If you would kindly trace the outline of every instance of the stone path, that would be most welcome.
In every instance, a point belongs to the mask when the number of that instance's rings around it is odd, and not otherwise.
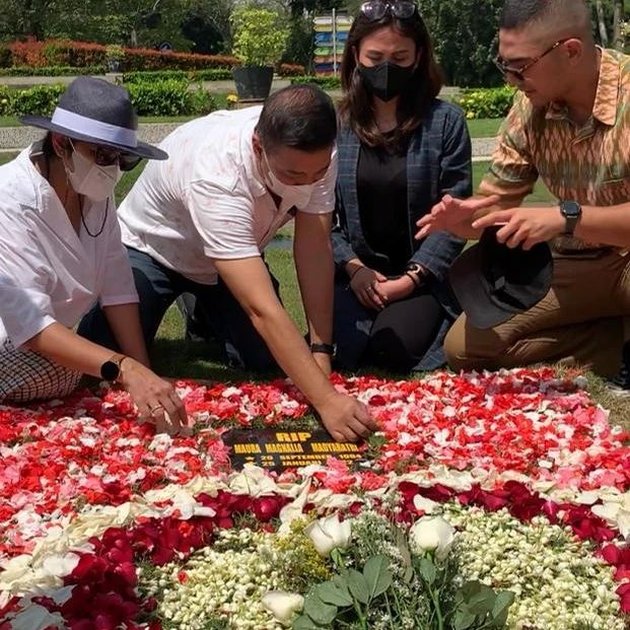
[[[30,127],[0,127],[0,151],[4,152],[21,150],[43,135],[43,131]],[[181,123],[148,123],[139,125],[139,136],[141,140],[151,143],[158,143]],[[496,138],[472,138],[473,161],[483,161],[488,160],[496,143]]]

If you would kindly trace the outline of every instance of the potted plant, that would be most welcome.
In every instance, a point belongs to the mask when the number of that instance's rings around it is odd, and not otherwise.
[[[233,55],[243,63],[232,70],[239,99],[265,99],[270,92],[275,64],[279,61],[287,43],[289,31],[280,14],[272,9],[258,6],[244,6],[234,9],[231,18],[233,26]]]
[[[111,44],[106,46],[105,53],[105,58],[108,72],[120,72],[122,62],[125,56],[124,50],[121,45]]]

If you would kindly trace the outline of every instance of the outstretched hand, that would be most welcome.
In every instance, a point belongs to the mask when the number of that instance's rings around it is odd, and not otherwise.
[[[334,392],[322,405],[318,406],[317,410],[326,429],[336,441],[356,441],[362,438],[366,438],[373,432],[379,428],[365,405],[351,396]]]
[[[414,237],[418,240],[422,239],[430,234],[439,231],[446,231],[462,238],[473,238],[477,236],[474,232],[471,224],[475,218],[475,212],[490,207],[498,203],[500,197],[496,195],[481,198],[457,199],[447,194],[441,201],[434,205],[429,214],[422,217],[416,224],[419,230]]]
[[[494,211],[474,221],[472,225],[475,229],[483,229],[495,225],[503,225],[496,233],[496,240],[512,248],[521,246],[524,250],[528,250],[536,244],[542,242],[546,242],[563,233],[566,222],[558,207],[519,207],[503,210]]]
[[[182,401],[171,384],[154,373],[148,368],[128,356],[121,366],[121,383],[129,393],[137,408],[141,419],[155,424],[157,433],[165,432],[170,434],[187,433],[190,429],[190,422]]]

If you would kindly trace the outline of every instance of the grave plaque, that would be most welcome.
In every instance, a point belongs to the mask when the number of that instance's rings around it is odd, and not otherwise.
[[[313,464],[325,464],[328,457],[332,456],[345,461],[354,461],[362,459],[362,453],[358,444],[336,442],[327,432],[320,430],[285,431],[267,428],[268,429],[233,429],[223,434],[222,441],[231,448],[230,458],[233,469],[239,470],[248,462],[266,469],[281,471],[288,468],[301,467]]]

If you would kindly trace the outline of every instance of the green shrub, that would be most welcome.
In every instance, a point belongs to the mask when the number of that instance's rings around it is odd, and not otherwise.
[[[2,115],[12,115],[16,116],[28,114],[34,114],[50,116],[58,102],[60,95],[64,92],[66,85],[44,85],[31,87],[26,89],[8,90],[8,101],[6,104],[8,111],[2,113]]]
[[[245,65],[254,66],[275,66],[279,61],[285,49],[289,33],[286,22],[279,13],[268,8],[245,5],[234,10],[231,16],[234,31],[233,42],[233,55]]]
[[[137,113],[141,116],[161,116],[204,115],[213,111],[217,108],[216,102],[210,94],[199,86],[192,89],[186,81],[169,80],[130,84],[127,88]],[[65,85],[43,85],[25,89],[12,89],[6,86],[0,86],[0,116],[17,116],[26,114],[51,115],[61,95],[65,89]]]
[[[304,75],[302,76],[295,76],[290,79],[291,84],[299,84],[310,83],[315,84],[326,90],[336,90],[341,89],[341,81],[339,77],[334,75],[326,76],[314,76]]]
[[[106,70],[105,66],[98,65],[80,68],[68,66],[52,66],[35,68],[26,66],[12,67],[8,68],[0,67],[0,76],[22,76],[26,77],[31,76],[67,76],[90,75],[101,75],[105,74]]]
[[[506,116],[511,106],[514,97],[515,89],[509,86],[505,86],[498,88],[483,88],[463,90],[454,101],[464,110],[467,119],[488,118],[502,118]]]
[[[189,71],[179,70],[143,71],[129,72],[123,74],[123,83],[127,84],[140,82],[157,80],[157,81],[173,79],[180,80],[186,80],[195,82],[200,81],[205,81],[228,80],[232,79],[232,73],[230,69],[226,68],[212,68],[204,70],[193,70]]]
[[[7,44],[0,44],[0,68],[7,68],[11,66],[12,62],[12,56],[11,51]]]
[[[0,116],[7,116],[11,115],[10,110],[11,91],[8,87],[4,85],[0,85]]]
[[[191,90],[188,82],[174,79],[130,83],[127,87],[137,113],[141,116],[169,116],[192,115],[202,115],[213,111],[216,107],[211,95],[199,86]]]

